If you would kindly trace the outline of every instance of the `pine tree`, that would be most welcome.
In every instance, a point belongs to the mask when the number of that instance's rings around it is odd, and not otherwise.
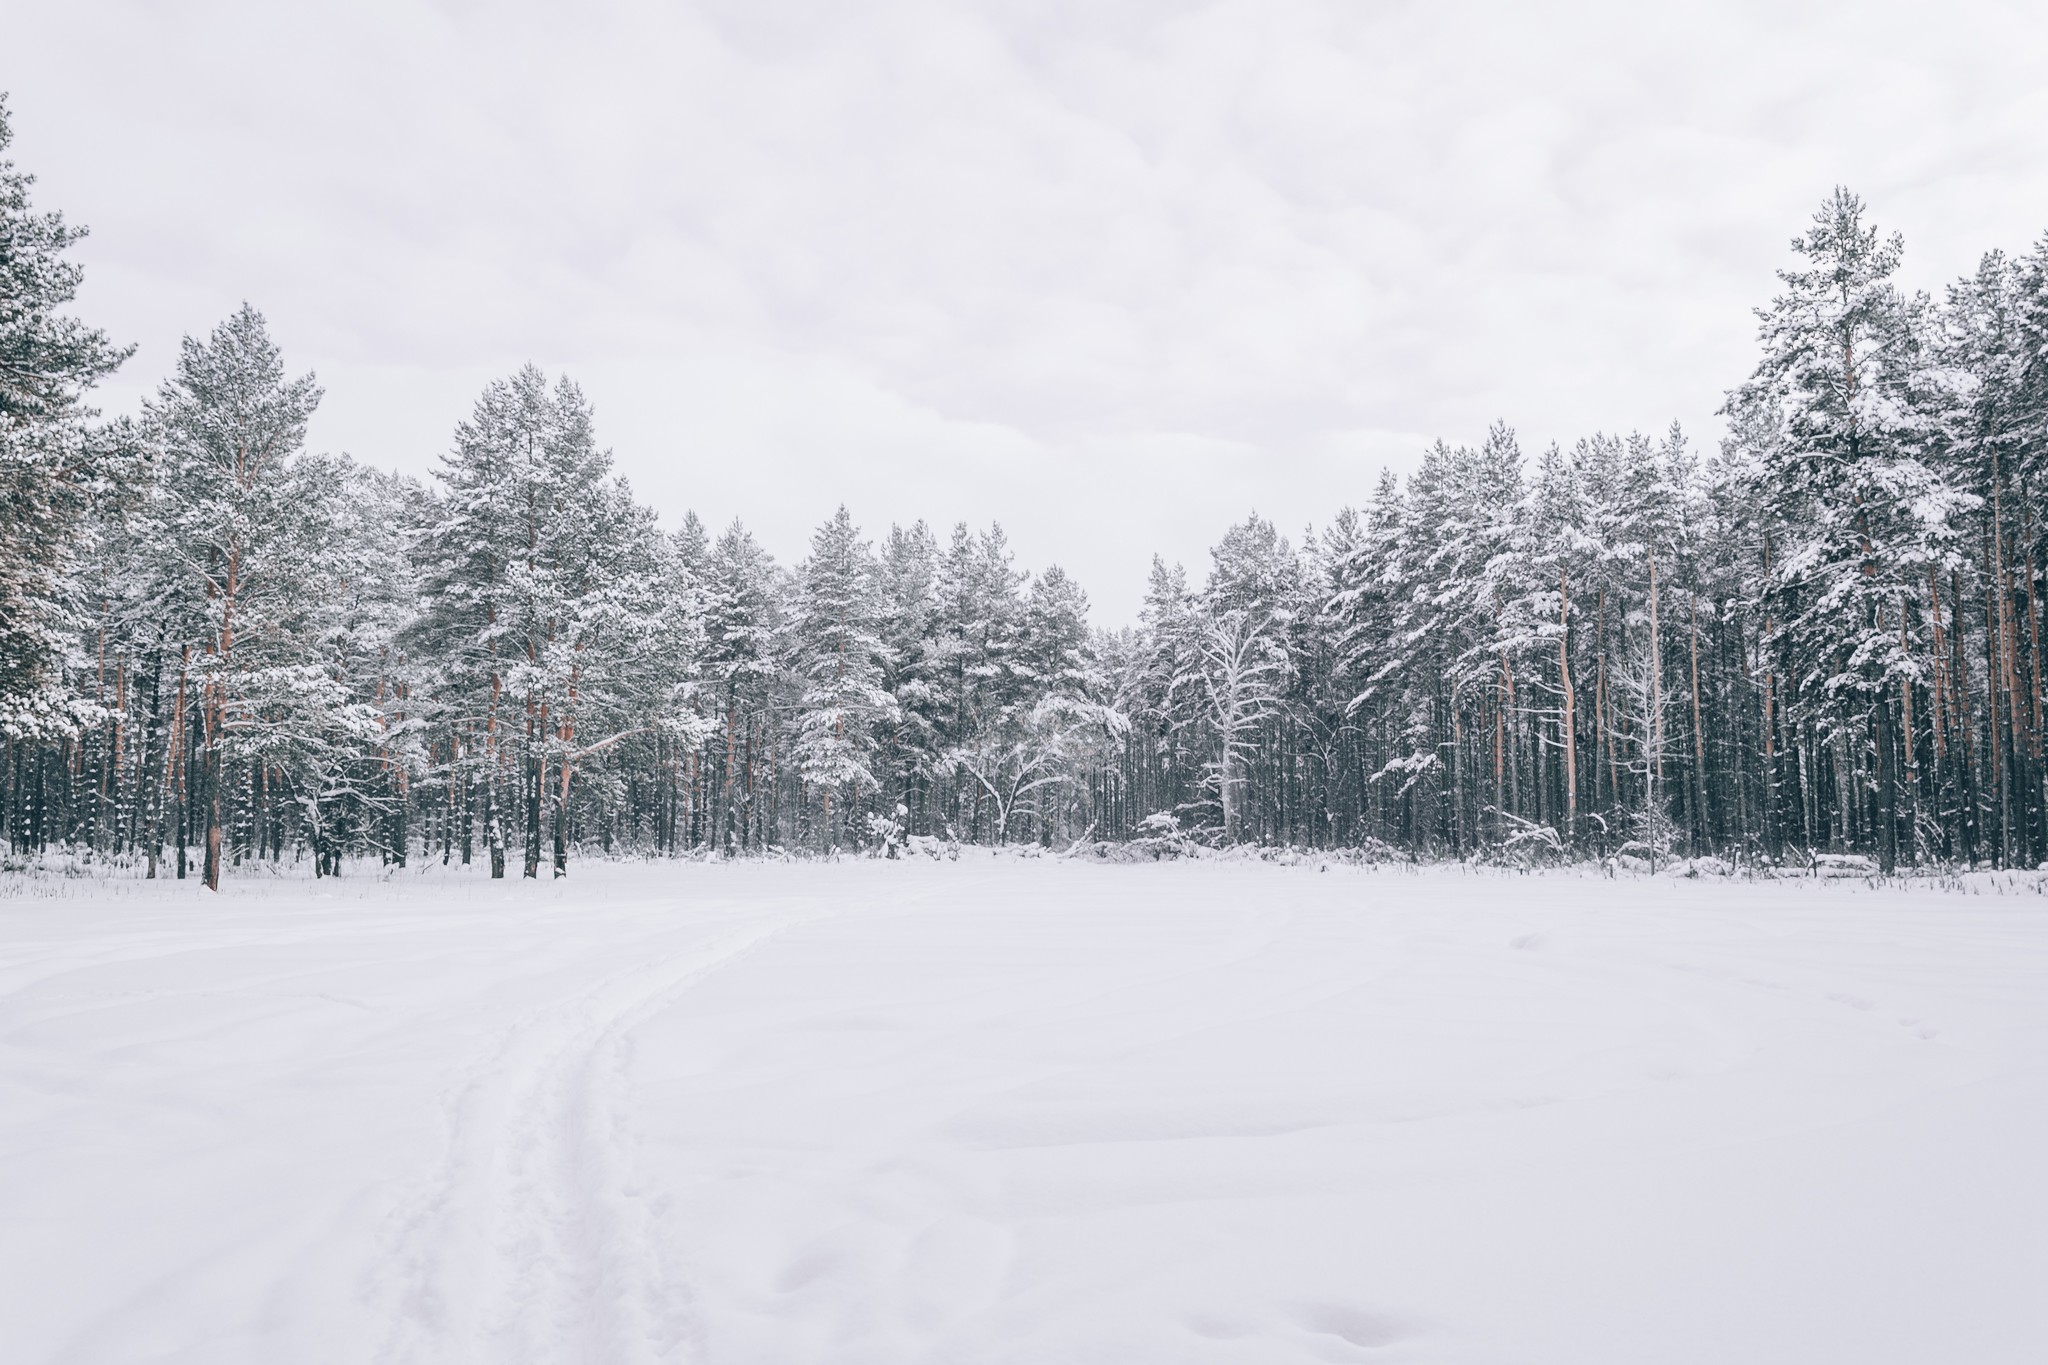
[[[938,684],[941,665],[936,651],[938,622],[938,545],[927,524],[919,521],[909,528],[893,527],[880,555],[878,597],[883,683],[892,698],[891,719],[883,744],[883,764],[895,803],[903,805],[910,832],[928,835],[933,832],[932,786],[943,770],[943,692]]]
[[[263,785],[281,788],[297,806],[317,874],[338,872],[346,847],[372,847],[386,863],[405,864],[409,851],[413,784],[429,766],[421,701],[426,676],[408,648],[407,637],[418,613],[418,582],[409,552],[421,490],[411,479],[362,468],[345,459],[308,461],[307,474],[322,481],[326,545],[308,559],[322,571],[307,582],[309,647],[298,652],[304,661],[275,673],[258,744],[249,746]],[[286,829],[278,812],[252,811],[269,826],[248,839],[261,857],[267,831],[275,858]]]
[[[996,525],[976,537],[964,523],[958,525],[939,562],[933,640],[927,651],[931,678],[938,693],[939,739],[955,776],[962,772],[958,756],[1004,750],[1008,730],[1028,712],[1029,701],[1016,672],[1024,577],[1014,566],[1005,533]],[[984,807],[986,783],[956,783],[948,804],[948,824],[972,838],[992,826]]]
[[[713,690],[721,714],[715,754],[712,842],[727,854],[751,845],[755,834],[756,747],[761,722],[783,670],[777,655],[780,622],[777,576],[773,562],[737,519],[715,542],[705,576],[704,677]]]
[[[1285,657],[1274,635],[1273,617],[1253,618],[1244,608],[1230,608],[1202,619],[1193,636],[1193,654],[1183,672],[1175,678],[1172,691],[1190,699],[1210,734],[1214,756],[1208,765],[1209,780],[1217,794],[1220,838],[1225,845],[1239,842],[1242,832],[1241,769],[1256,728],[1278,708]]]
[[[201,623],[191,673],[198,689],[199,768],[194,774],[204,794],[204,881],[219,889],[231,745],[257,728],[266,694],[292,666],[319,564],[310,551],[327,542],[325,517],[332,504],[326,468],[297,458],[320,393],[311,375],[291,379],[261,315],[246,304],[203,341],[184,338],[176,374],[147,408],[159,449],[159,475],[150,534],[175,563],[185,610]]]
[[[62,658],[72,617],[64,595],[89,498],[107,492],[111,480],[122,475],[127,445],[120,432],[95,429],[85,395],[133,352],[59,311],[75,297],[84,272],[64,254],[87,233],[56,214],[31,208],[32,177],[0,155],[0,504],[7,509],[0,521],[0,734],[14,741],[74,733],[94,716],[64,684]],[[12,130],[4,95],[0,95],[0,154],[12,144]]]
[[[873,771],[878,727],[892,720],[896,701],[883,686],[880,610],[876,592],[879,567],[843,505],[813,536],[810,557],[798,568],[792,627],[803,690],[799,704],[794,759],[805,781],[819,789],[822,805],[819,838],[822,847],[834,846],[832,793],[843,793],[842,818],[852,829],[853,803],[880,785]]]
[[[1847,781],[1868,751],[1874,768],[1876,846],[1882,869],[1890,872],[1899,850],[1896,717],[1902,687],[1914,678],[1909,643],[1927,574],[1943,569],[1965,499],[1937,471],[1939,425],[1933,418],[1937,380],[1925,341],[1925,300],[1904,297],[1892,283],[1904,246],[1865,223],[1862,202],[1838,189],[1792,246],[1800,264],[1779,274],[1785,291],[1759,314],[1764,355],[1737,403],[1777,406],[1782,431],[1769,452],[1765,491],[1774,520],[1798,532],[1777,562],[1767,591],[1808,670],[1797,682],[1799,703],[1829,725]]]

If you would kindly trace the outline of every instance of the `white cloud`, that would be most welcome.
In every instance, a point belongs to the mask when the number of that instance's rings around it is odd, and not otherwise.
[[[246,296],[267,312],[295,364],[319,370],[328,393],[315,440],[423,471],[485,379],[530,358],[582,380],[623,469],[665,513],[742,514],[784,556],[842,499],[876,532],[890,520],[1002,517],[1028,563],[1062,562],[1082,576],[1106,621],[1130,616],[1154,548],[1196,566],[1225,523],[1255,506],[1290,529],[1366,495],[1380,461],[1408,462],[1428,436],[1474,440],[1496,416],[1517,423],[1528,447],[1601,427],[1711,426],[1720,392],[1748,367],[1751,319],[1791,236],[1832,184],[1849,182],[1907,236],[1913,281],[1932,288],[1990,247],[2024,248],[2048,221],[2048,99],[2031,69],[2048,25],[2038,7],[1355,3],[1116,3],[434,5],[390,1],[345,7],[74,3],[9,16],[0,87],[14,90],[18,159],[42,178],[41,199],[92,225],[85,312],[144,349],[109,395],[116,407],[155,384],[183,332],[204,330]]]

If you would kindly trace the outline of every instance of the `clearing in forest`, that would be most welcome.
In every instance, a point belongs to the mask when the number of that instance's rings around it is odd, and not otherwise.
[[[63,881],[0,885],[0,1360],[76,1365],[440,1362],[833,1362],[1556,1362],[2026,1362],[2048,1341],[2048,901],[2032,894],[1221,864],[1107,866],[971,854],[956,862],[581,865],[567,882],[498,882],[439,869],[331,881]]]

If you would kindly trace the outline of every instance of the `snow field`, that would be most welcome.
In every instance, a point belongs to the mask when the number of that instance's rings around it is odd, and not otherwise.
[[[2021,895],[1218,864],[1105,866],[968,857],[957,863],[580,865],[566,883],[500,883],[439,870],[315,883],[248,877],[212,898],[192,883],[82,882],[0,904],[0,1360],[30,1362],[717,1362],[1571,1362],[2033,1362],[2048,1339],[2048,900]]]

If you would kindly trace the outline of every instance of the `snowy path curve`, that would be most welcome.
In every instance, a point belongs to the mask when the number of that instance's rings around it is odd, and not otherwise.
[[[629,1116],[623,1107],[633,1028],[681,992],[812,916],[795,915],[728,933],[712,944],[650,950],[653,962],[611,976],[590,989],[538,1008],[447,1096],[449,1148],[441,1168],[393,1214],[392,1244],[370,1271],[369,1297],[384,1304],[395,1328],[377,1358],[392,1365],[452,1361],[669,1362],[683,1358],[691,1330],[688,1293],[663,1254],[658,1208],[636,1183]]]

